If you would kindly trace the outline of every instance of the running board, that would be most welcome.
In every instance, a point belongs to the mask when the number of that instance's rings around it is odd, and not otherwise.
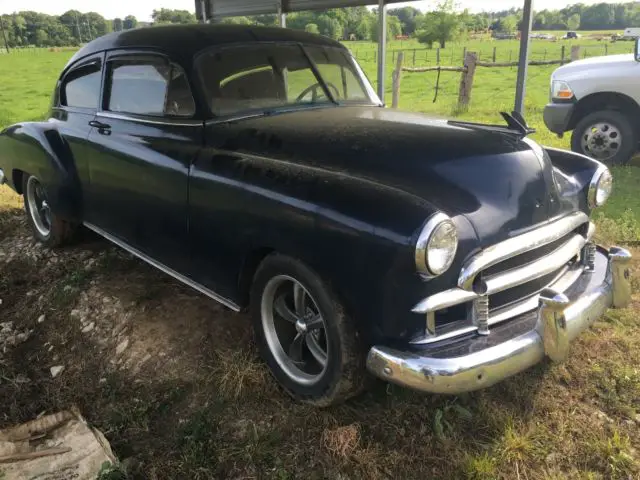
[[[229,308],[234,311],[238,312],[242,309],[237,304],[179,273],[174,270],[155,260],[133,247],[114,236],[106,232],[100,228],[87,222],[83,222],[84,226],[135,256],[156,268],[194,289]]]

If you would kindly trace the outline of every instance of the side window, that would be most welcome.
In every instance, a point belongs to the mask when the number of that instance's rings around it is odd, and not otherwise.
[[[63,81],[61,89],[61,105],[70,107],[85,108],[97,108],[99,96],[101,79],[101,71],[99,62],[93,64],[82,66],[68,73]]]
[[[108,95],[106,109],[115,112],[157,116],[192,116],[195,112],[195,105],[185,73],[179,66],[167,62],[160,58],[127,57],[113,60],[108,63],[108,74],[107,89]]]

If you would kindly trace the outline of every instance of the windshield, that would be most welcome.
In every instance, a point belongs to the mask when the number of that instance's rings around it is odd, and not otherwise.
[[[348,52],[339,48],[291,45],[281,44],[256,44],[249,46],[230,47],[208,51],[198,57],[196,65],[210,109],[218,117],[258,109],[270,109],[300,105],[339,104],[360,104],[377,105],[381,103],[364,75]]]

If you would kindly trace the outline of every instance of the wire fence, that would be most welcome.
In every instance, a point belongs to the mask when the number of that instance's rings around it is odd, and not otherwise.
[[[519,59],[519,48],[505,48],[498,46],[492,46],[490,42],[483,42],[467,46],[453,46],[445,48],[411,48],[403,49],[393,48],[387,50],[387,61],[394,62],[399,52],[404,52],[405,66],[451,65],[462,65],[467,51],[475,51],[478,55],[478,61],[491,62],[513,62]],[[529,56],[530,60],[547,61],[569,56],[571,49],[571,44],[539,46],[531,49]],[[603,43],[598,45],[581,46],[581,58],[586,58],[630,52],[628,45]],[[350,50],[358,61],[376,61],[378,55],[377,48],[361,48],[355,47]]]

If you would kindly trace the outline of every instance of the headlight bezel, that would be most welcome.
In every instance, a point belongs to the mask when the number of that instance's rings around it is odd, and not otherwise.
[[[415,263],[418,273],[424,278],[433,278],[441,275],[447,271],[451,266],[455,258],[457,252],[459,241],[457,229],[455,224],[449,216],[441,212],[438,212],[430,217],[421,231],[416,244],[415,253]],[[452,227],[455,240],[453,247],[450,252],[449,259],[443,268],[438,269],[429,263],[429,250],[432,242],[442,228]]]
[[[576,96],[567,81],[560,80],[552,80],[550,88],[550,96],[552,100],[565,101],[570,101]],[[560,95],[561,92],[566,92],[565,95]]]
[[[591,180],[589,185],[587,197],[589,208],[594,209],[603,206],[609,199],[612,191],[613,183],[613,177],[609,169],[602,164],[596,171]],[[599,200],[598,196],[601,191],[606,191],[606,195],[604,199]],[[600,190],[605,182],[608,183],[608,191],[604,190]]]

